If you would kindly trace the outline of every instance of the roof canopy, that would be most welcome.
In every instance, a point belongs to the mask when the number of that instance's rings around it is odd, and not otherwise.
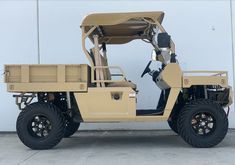
[[[114,44],[123,44],[131,41],[135,39],[149,39],[148,33],[152,28],[156,26],[156,25],[150,23],[150,22],[154,23],[159,22],[157,23],[161,24],[164,16],[164,12],[134,12],[132,13],[104,13],[92,14],[85,17],[81,25],[84,29],[85,34],[86,33],[93,27],[97,27],[89,36],[89,37],[93,42],[93,35],[99,35],[99,43]]]

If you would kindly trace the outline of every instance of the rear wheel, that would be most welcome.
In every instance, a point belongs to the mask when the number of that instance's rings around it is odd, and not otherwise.
[[[21,141],[28,147],[32,149],[39,149],[39,150],[52,148],[60,142],[64,135],[65,127],[65,122],[61,112],[57,107],[52,104],[46,103],[35,103],[28,105],[19,115],[17,121],[17,133]]]
[[[205,148],[212,147],[216,145],[222,141],[227,133],[228,127],[228,120],[225,112],[221,106],[211,101],[207,100],[195,100],[197,101],[193,101],[188,104],[184,106],[184,108],[180,111],[178,121],[178,129],[179,133],[184,140],[189,144],[195,147]]]
[[[80,123],[77,123],[72,120],[74,119],[68,116],[66,120],[66,126],[65,130],[64,137],[67,138],[73,135],[78,129],[80,125]]]

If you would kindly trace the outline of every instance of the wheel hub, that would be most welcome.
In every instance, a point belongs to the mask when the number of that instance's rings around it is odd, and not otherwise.
[[[199,135],[206,136],[213,132],[215,128],[215,120],[212,115],[208,113],[204,113],[200,112],[193,116],[192,121],[191,119],[191,124],[193,129],[195,133]]]
[[[203,120],[201,123],[200,121],[200,126],[205,126],[206,124]]]
[[[52,128],[50,120],[45,116],[43,115],[37,115],[33,117],[33,118],[28,124],[31,135],[35,137],[42,138],[48,136]]]

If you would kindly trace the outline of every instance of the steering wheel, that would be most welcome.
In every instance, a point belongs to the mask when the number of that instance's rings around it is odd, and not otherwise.
[[[141,78],[147,73],[151,71],[149,67],[152,61],[149,61],[149,62],[143,72],[141,76]]]

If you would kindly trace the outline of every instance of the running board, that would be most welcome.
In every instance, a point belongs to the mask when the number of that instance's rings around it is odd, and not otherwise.
[[[136,116],[156,116],[160,115],[158,116],[163,115],[164,111],[164,108],[163,110],[161,109],[162,110],[150,109],[143,109],[139,110],[136,110]]]

